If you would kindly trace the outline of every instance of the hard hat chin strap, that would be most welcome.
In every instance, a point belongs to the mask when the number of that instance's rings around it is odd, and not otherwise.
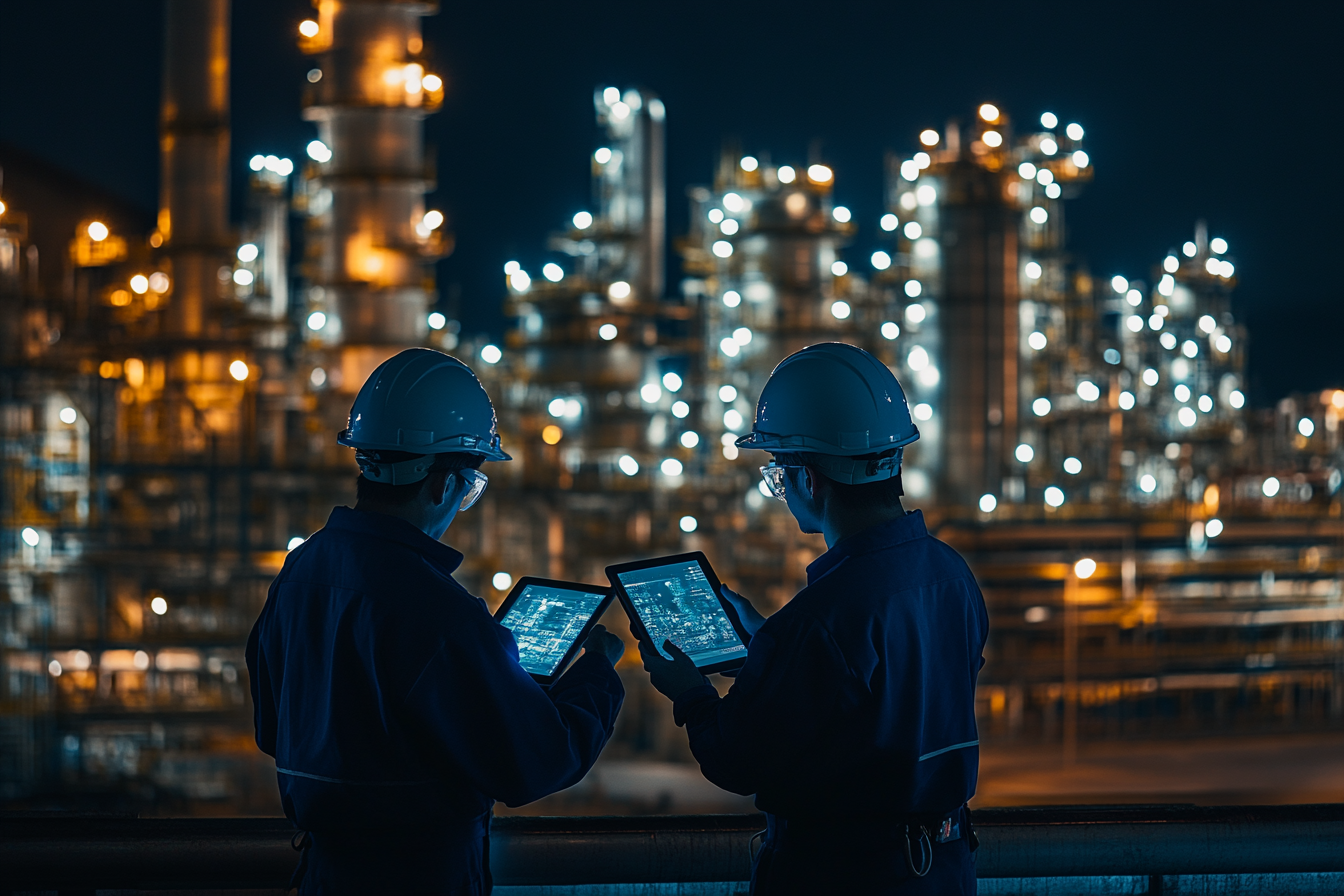
[[[356,451],[356,460],[365,479],[375,482],[392,485],[405,485],[422,481],[427,477],[435,461],[435,457],[431,455],[418,456],[398,462],[383,462],[361,451]]]

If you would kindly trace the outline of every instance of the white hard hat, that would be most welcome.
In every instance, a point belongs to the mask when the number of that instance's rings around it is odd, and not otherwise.
[[[736,441],[739,447],[760,449],[776,453],[801,452],[827,456],[821,472],[847,484],[879,481],[898,475],[904,447],[920,438],[902,388],[890,369],[871,354],[855,346],[841,343],[822,343],[802,349],[783,360],[772,373],[761,393],[752,432]],[[875,460],[871,457],[891,450],[896,449],[891,456]],[[842,460],[866,455],[867,459],[858,461]]]
[[[399,353],[379,366],[364,383],[352,406],[347,429],[338,434],[337,443],[364,451],[393,451],[424,455],[454,452],[478,455],[486,460],[503,461],[512,459],[501,450],[494,407],[479,380],[466,364],[444,353],[424,348],[412,348]],[[415,482],[427,475],[429,465],[421,464],[416,469],[392,470],[400,464],[380,464],[392,477],[379,476],[379,481]]]

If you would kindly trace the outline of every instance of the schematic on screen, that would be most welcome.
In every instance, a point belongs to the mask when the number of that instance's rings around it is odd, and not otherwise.
[[[737,634],[699,563],[691,561],[616,573],[618,578],[654,643],[664,656],[663,641],[669,640],[680,648],[700,667],[745,657],[747,649]]]
[[[520,663],[528,673],[540,675],[552,675],[605,598],[605,594],[585,592],[528,584],[500,623],[512,631],[519,650]]]

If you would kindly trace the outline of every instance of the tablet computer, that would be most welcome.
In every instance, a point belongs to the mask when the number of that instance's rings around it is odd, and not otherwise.
[[[631,620],[637,636],[649,638],[664,657],[663,642],[669,640],[691,657],[702,674],[738,668],[745,662],[749,638],[736,613],[720,596],[718,579],[702,551],[609,566],[606,570],[615,591]]]
[[[530,577],[523,577],[518,581],[495,613],[494,618],[513,633],[519,652],[520,665],[540,684],[548,686],[558,679],[581,648],[584,640],[611,602],[613,595],[608,587]]]

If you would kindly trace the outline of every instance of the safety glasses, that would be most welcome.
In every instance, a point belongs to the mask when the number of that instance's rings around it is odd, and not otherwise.
[[[459,506],[459,511],[466,511],[478,502],[488,484],[488,477],[479,470],[467,468],[456,472],[466,481],[469,487]]]
[[[773,462],[759,468],[764,482],[771,495],[781,501],[786,501],[785,483],[788,471],[792,469],[801,469],[799,465],[780,465]]]

